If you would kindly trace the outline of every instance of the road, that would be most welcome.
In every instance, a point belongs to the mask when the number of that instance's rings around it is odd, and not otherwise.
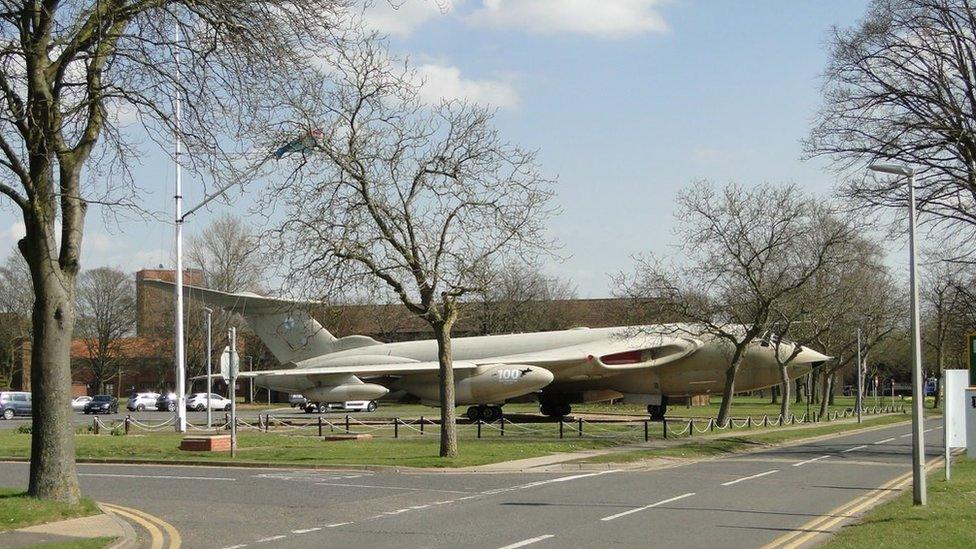
[[[818,542],[818,531],[837,527],[848,515],[887,492],[875,490],[910,472],[910,426],[903,424],[826,440],[654,470],[585,471],[558,474],[396,473],[160,466],[79,465],[83,491],[98,500],[147,512],[176,526],[186,547],[234,548],[255,547],[473,547],[482,548],[648,546],[703,547],[760,547],[792,534],[791,542]],[[23,486],[27,481],[27,464],[0,462],[0,486]],[[942,432],[937,420],[926,423],[929,460],[940,455]],[[845,511],[836,508],[853,501],[861,502]]]

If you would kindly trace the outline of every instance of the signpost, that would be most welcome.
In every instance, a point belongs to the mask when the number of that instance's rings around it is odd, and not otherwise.
[[[231,403],[230,427],[231,443],[231,457],[236,457],[237,438],[236,435],[236,400],[235,387],[239,366],[239,357],[236,351],[236,328],[232,327],[228,331],[229,345],[225,349],[221,356],[221,373],[223,378],[228,382],[229,396]]]
[[[976,333],[967,334],[967,350],[969,374],[969,386],[976,387]]]

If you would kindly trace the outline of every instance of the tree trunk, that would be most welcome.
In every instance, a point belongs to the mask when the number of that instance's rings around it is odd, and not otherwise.
[[[837,370],[833,370],[829,373],[830,381],[830,390],[828,396],[829,405],[835,405],[835,398],[836,390],[835,392],[837,374]]]
[[[826,374],[826,372],[821,372],[819,376],[821,383],[819,416],[822,418],[828,413],[829,397],[831,390],[831,376]]]
[[[800,387],[806,388],[806,384],[804,382],[801,386],[801,382],[799,378],[794,381],[796,393],[795,398],[794,404],[803,404],[803,392]]]
[[[782,392],[780,407],[780,414],[784,422],[786,421],[789,415],[790,395],[790,380],[788,376],[788,366],[784,364],[780,366],[781,382],[781,394]]]
[[[938,373],[936,376],[936,384],[934,392],[934,396],[933,409],[939,409],[942,390],[942,381],[944,377],[945,368],[944,359],[944,354],[940,344],[937,350],[937,361]]]
[[[774,405],[778,403],[778,386],[774,386],[770,388],[771,397],[770,401],[770,405]]]
[[[734,385],[736,373],[741,362],[742,351],[737,349],[734,353],[729,367],[726,369],[725,378],[725,383],[723,391],[723,396],[717,420],[720,426],[726,426],[730,414],[734,390]]]
[[[31,358],[32,407],[33,411],[29,491],[30,496],[74,504],[79,501],[80,494],[75,465],[73,415],[70,403],[71,386],[70,351],[74,319],[73,297],[70,290],[74,288],[73,276],[57,272],[46,258],[29,257],[28,261],[34,272],[35,301],[32,319],[34,337]],[[26,242],[21,240],[21,246],[31,246]]]
[[[441,457],[454,458],[458,456],[456,420],[455,389],[451,340],[451,322],[434,324],[434,329],[438,347],[440,394],[441,429],[440,434],[440,450],[439,454]]]

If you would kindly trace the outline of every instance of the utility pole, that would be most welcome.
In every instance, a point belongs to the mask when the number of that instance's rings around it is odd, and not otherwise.
[[[180,160],[182,146],[180,137],[181,125],[181,103],[178,89],[174,101],[175,149],[174,153],[175,173],[175,236],[176,258],[175,289],[176,308],[175,317],[175,341],[177,412],[176,430],[181,433],[186,431],[185,364],[183,322],[183,276],[182,253],[182,228],[184,217],[182,210],[183,205],[182,188],[182,174]],[[175,28],[175,65],[179,68],[180,58],[178,44],[181,38],[178,24]],[[179,71],[177,67],[176,78],[179,79]]]

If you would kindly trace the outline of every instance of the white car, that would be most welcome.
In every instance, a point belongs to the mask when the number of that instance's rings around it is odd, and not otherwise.
[[[147,409],[155,409],[157,400],[160,395],[159,393],[147,392],[140,393],[133,393],[127,401],[126,408],[130,411],[143,411]]]
[[[357,411],[374,412],[377,408],[377,403],[374,401],[359,400],[357,401],[350,401],[330,403],[322,403],[318,404],[312,403],[305,403],[304,408],[306,413],[323,413],[329,411]]]
[[[187,410],[196,411],[204,411],[207,407],[207,393],[196,393],[189,396],[186,404]],[[222,410],[231,411],[231,400],[216,394],[211,393],[210,400],[212,410]]]
[[[88,396],[79,396],[74,398],[71,402],[71,406],[73,411],[79,412],[84,410],[86,404],[92,400],[92,397]]]

